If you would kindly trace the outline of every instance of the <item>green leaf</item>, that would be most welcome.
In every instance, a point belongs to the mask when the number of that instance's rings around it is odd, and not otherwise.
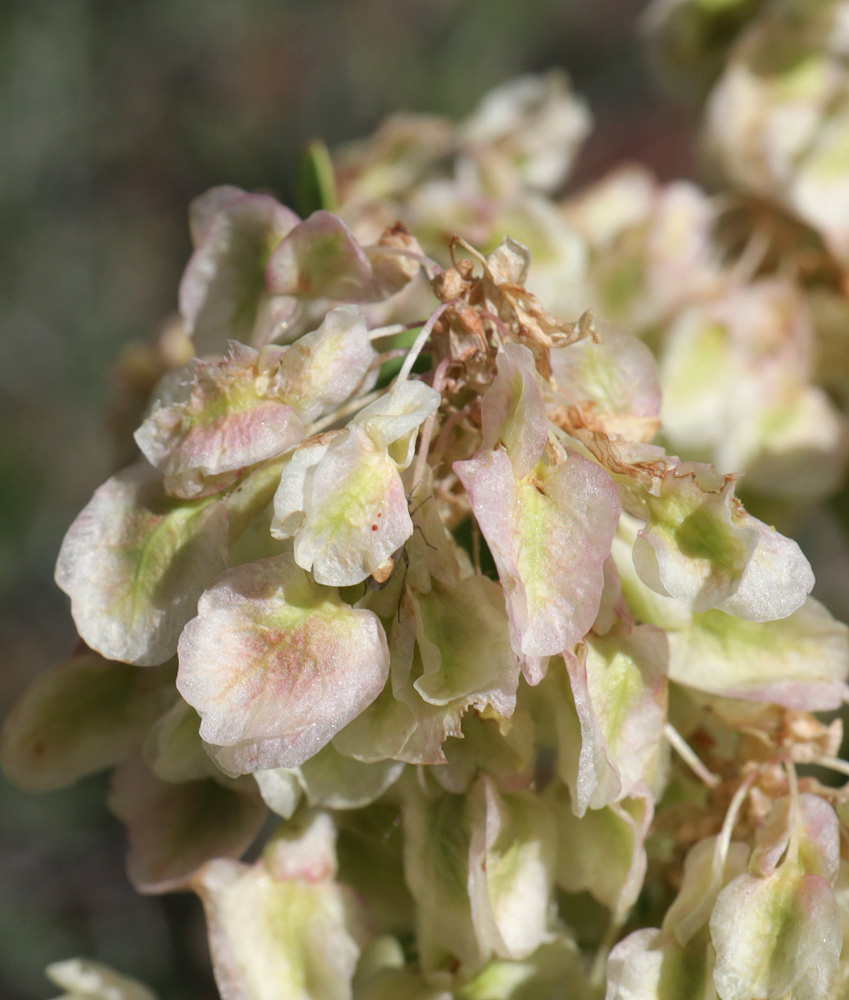
[[[338,203],[333,162],[328,149],[323,140],[316,138],[310,141],[302,152],[299,164],[296,192],[296,200],[301,216],[305,218],[314,212],[323,209],[333,212],[337,211]]]

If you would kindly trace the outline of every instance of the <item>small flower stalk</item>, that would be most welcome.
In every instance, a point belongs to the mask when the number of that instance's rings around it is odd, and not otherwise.
[[[791,530],[844,481],[849,369],[821,363],[845,329],[849,222],[830,165],[839,141],[842,2],[727,5],[732,61],[720,78],[710,60],[694,63],[694,94],[707,93],[707,139],[740,199],[725,209],[690,183],[660,184],[639,167],[620,170],[564,201],[554,198],[589,127],[589,113],[559,74],[502,87],[462,124],[403,116],[324,163],[324,204],[302,217],[267,195],[216,187],[191,205],[192,254],[180,287],[181,333],[195,356],[172,352],[134,436],[140,457],[101,486],[67,532],[56,569],[83,643],[28,690],[4,726],[3,764],[17,783],[45,791],[114,767],[110,806],[127,826],[130,877],[141,892],[194,891],[203,899],[216,978],[223,1000],[683,1000],[841,1000],[849,988],[843,938],[849,915],[849,798],[826,775],[847,773],[839,714],[849,695],[849,631],[811,594],[815,577]],[[65,996],[148,1000],[149,990],[90,962],[50,967]],[[656,53],[674,70],[679,33],[717,6],[686,0],[654,6]],[[811,69],[800,77],[760,76],[765,53],[789,36]],[[271,812],[280,825],[244,862]],[[803,120],[796,147],[779,122]]]

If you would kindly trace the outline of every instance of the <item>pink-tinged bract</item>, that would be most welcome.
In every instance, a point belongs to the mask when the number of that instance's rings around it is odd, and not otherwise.
[[[711,918],[711,934],[717,956],[714,979],[721,1000],[747,1000],[754,996],[775,1000],[790,996],[795,1000],[820,1000],[828,995],[837,975],[842,939],[839,910],[832,888],[824,877],[791,871],[789,866],[765,877],[743,874],[733,881],[720,893]]]
[[[278,296],[269,296],[265,283],[265,268],[272,250],[299,222],[297,215],[267,195],[247,193],[231,187],[214,188],[192,204],[192,232],[196,247],[181,281],[179,297],[180,309],[188,332],[207,350],[223,350],[229,339],[261,345],[273,339],[293,313],[293,304]]]
[[[557,466],[538,465],[531,474],[517,481],[507,450],[500,448],[491,452],[480,452],[469,460],[455,463],[455,469],[470,497],[474,513],[492,553],[505,594],[513,648],[519,653],[535,657],[559,654],[579,641],[591,627],[599,608],[603,584],[603,570],[621,509],[615,487],[604,471],[585,458],[573,454]]]
[[[482,450],[493,450],[500,444],[506,448],[512,462],[516,478],[521,479],[528,475],[540,459],[549,437],[548,421],[533,357],[529,349],[521,344],[508,343],[497,357],[497,374],[481,405],[482,429]]]
[[[188,498],[219,492],[237,482],[247,468],[282,454],[303,438],[304,426],[275,382],[273,366],[268,372],[269,359],[250,348],[232,344],[228,357],[212,360],[191,360],[178,384],[172,378],[167,390],[155,398],[148,416],[135,435],[136,442],[146,458],[164,474],[166,490],[173,495]]]
[[[142,665],[160,664],[174,655],[181,629],[195,613],[199,596],[227,567],[228,519],[225,505],[212,499],[184,503],[164,495],[160,475],[145,462],[140,462],[111,478],[99,488],[66,534],[56,567],[56,582],[72,599],[72,612],[78,631],[87,644],[107,658]]]
[[[286,555],[234,568],[200,599],[198,616],[183,630],[177,688],[202,717],[200,736],[212,746],[227,748],[225,769],[240,772],[277,767],[297,767],[306,761],[376,698],[388,677],[389,657],[383,629],[372,612],[352,609],[331,589],[318,585]],[[267,743],[273,760],[260,753]]]
[[[320,210],[296,226],[276,248],[268,261],[266,276],[269,289],[274,293],[304,299],[328,299],[342,302],[363,303],[381,300],[386,295],[375,277],[373,267],[365,251],[343,220],[328,211]]]
[[[316,330],[301,337],[283,353],[278,370],[274,376],[274,388],[279,397],[293,407],[301,421],[308,423],[329,412],[349,398],[363,383],[376,355],[369,339],[364,314],[357,306],[342,305],[331,309]]]
[[[717,956],[714,978],[721,1000],[748,1000],[752,995],[774,1000],[790,995],[795,1000],[817,1000],[828,995],[837,975],[842,936],[838,905],[833,888],[839,869],[839,822],[832,807],[814,795],[795,795],[775,801],[765,824],[759,829],[748,872],[732,880],[718,895],[710,921],[711,936]]]

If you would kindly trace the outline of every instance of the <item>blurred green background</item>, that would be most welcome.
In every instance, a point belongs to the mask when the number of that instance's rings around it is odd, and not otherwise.
[[[150,336],[175,308],[178,283],[190,249],[186,220],[188,200],[215,183],[269,189],[288,202],[300,150],[313,135],[331,145],[366,134],[391,110],[408,109],[465,115],[487,89],[519,73],[563,66],[590,101],[597,127],[578,164],[574,186],[625,158],[646,161],[665,179],[691,174],[693,123],[688,112],[663,101],[651,85],[640,51],[638,22],[647,0],[113,0],[4,0],[0,7],[0,647],[0,717],[34,675],[67,655],[76,640],[65,597],[52,584],[52,567],[64,531],[93,491],[115,468],[116,450],[104,416],[114,387],[109,372],[128,341]],[[138,897],[123,875],[123,833],[103,809],[106,779],[92,779],[66,792],[37,797],[17,791],[0,779],[0,995],[7,1000],[34,1000],[55,994],[42,975],[45,963],[74,955],[97,958],[150,983],[164,998],[214,997],[199,904],[190,896]]]

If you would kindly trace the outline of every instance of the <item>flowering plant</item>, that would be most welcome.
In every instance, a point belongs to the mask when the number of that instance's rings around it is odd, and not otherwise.
[[[219,186],[193,202],[190,220],[195,249],[180,285],[181,327],[159,342],[162,373],[135,438],[142,457],[102,485],[68,531],[56,569],[83,642],[73,656],[31,686],[4,727],[3,764],[20,785],[47,790],[114,766],[110,806],[128,827],[130,877],[143,893],[193,889],[203,900],[217,982],[224,1000],[543,1000],[563,996],[661,1000],[847,997],[849,973],[841,942],[849,914],[846,791],[824,784],[824,768],[840,771],[841,721],[816,718],[847,701],[849,633],[811,594],[815,577],[800,547],[747,506],[784,525],[839,487],[846,466],[846,364],[833,342],[846,337],[845,216],[820,207],[836,197],[827,152],[799,159],[770,125],[803,111],[826,145],[844,122],[830,97],[763,84],[755,112],[734,88],[754,86],[761,44],[804,23],[803,41],[837,76],[846,3],[711,4],[687,0],[654,7],[658,56],[669,56],[690,18],[733,8],[733,60],[711,94],[707,135],[738,195],[725,210],[689,183],[661,186],[638,167],[621,170],[567,201],[554,200],[590,120],[561,75],[521,80],[490,95],[465,123],[401,116],[333,160],[318,146],[308,162],[316,209],[302,218],[270,196]],[[50,972],[69,997],[147,998],[148,990],[93,963],[67,962]],[[272,812],[280,822],[250,863],[241,860]]]

